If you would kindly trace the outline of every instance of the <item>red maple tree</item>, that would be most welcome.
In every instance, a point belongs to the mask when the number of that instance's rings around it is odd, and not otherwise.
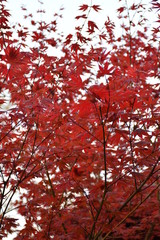
[[[122,34],[117,36],[115,23],[108,17],[102,28],[90,17],[90,13],[101,14],[101,6],[93,4],[83,4],[79,7],[80,15],[76,16],[77,25],[74,33],[70,33],[65,37],[59,33],[58,22],[62,12],[56,14],[52,22],[36,21],[31,14],[25,15],[30,21],[32,28],[23,27],[20,23],[10,28],[10,14],[6,6],[6,0],[0,0],[0,6],[0,116],[0,238],[7,237],[10,233],[17,232],[15,240],[44,239],[87,239],[91,240],[114,239],[160,239],[160,169],[159,165],[160,157],[160,110],[159,53],[158,26],[160,19],[158,13],[160,7],[157,0],[153,0],[150,6],[140,3],[129,4],[125,1],[119,0],[117,14]],[[148,12],[152,10],[157,18],[156,22],[149,27],[146,13],[149,6]],[[23,226],[19,228],[18,218],[25,220]],[[17,215],[11,213],[16,209]],[[22,11],[28,11],[23,6]],[[38,10],[42,15],[44,10]],[[53,50],[58,49],[58,53]]]

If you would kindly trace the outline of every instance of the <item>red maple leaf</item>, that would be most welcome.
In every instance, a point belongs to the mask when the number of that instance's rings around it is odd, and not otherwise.
[[[152,2],[151,2],[154,9],[159,9],[156,11],[159,11],[160,9],[160,2],[159,4],[158,0],[152,0]]]
[[[97,12],[103,9],[100,8],[100,5],[92,5],[92,8]]]
[[[19,63],[20,61],[20,49],[18,48],[16,48],[12,46],[8,46],[5,50],[5,59],[6,59],[8,63],[12,64]]]
[[[88,21],[88,30],[89,34],[91,34],[95,32],[95,28],[98,29],[97,24],[96,26],[95,22],[91,21]]]
[[[121,14],[126,8],[127,7],[121,7],[117,9],[117,12]]]
[[[87,10],[89,6],[85,4],[84,4],[80,6],[79,9],[81,11],[86,11]]]
[[[76,16],[75,19],[77,19],[77,20],[81,18],[86,19],[87,18],[86,14],[84,14],[82,15]]]

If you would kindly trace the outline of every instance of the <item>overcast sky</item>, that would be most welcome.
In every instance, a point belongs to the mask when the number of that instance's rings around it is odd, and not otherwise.
[[[68,34],[74,31],[75,23],[76,23],[75,16],[80,15],[83,13],[79,11],[78,10],[79,6],[85,3],[86,4],[90,5],[91,4],[91,0],[44,0],[44,5],[39,2],[43,0],[8,0],[7,6],[10,11],[11,15],[12,15],[11,22],[19,22],[23,24],[27,24],[27,20],[24,21],[24,17],[22,16],[27,13],[21,10],[21,6],[23,6],[27,8],[28,9],[28,13],[33,13],[34,16],[39,8],[40,10],[43,9],[47,10],[45,15],[41,14],[39,14],[39,20],[43,20],[47,22],[49,22],[53,20],[53,14],[58,13],[60,8],[64,6],[64,10],[60,13],[62,13],[64,18],[59,21],[59,26],[58,30],[65,33],[66,34]],[[89,18],[93,20],[97,23],[98,27],[103,25],[105,20],[107,20],[107,16],[108,16],[114,21],[118,20],[117,19],[116,14],[117,5],[119,7],[118,0],[92,0],[92,4],[96,5],[100,5],[102,9],[98,14],[94,11],[91,12]]]
[[[28,26],[29,30],[31,28],[30,23],[30,19],[24,19],[24,14],[32,13],[34,17],[33,18],[34,20],[38,20],[42,21],[43,20],[49,23],[54,20],[54,14],[59,13],[59,9],[63,6],[64,10],[60,12],[64,17],[58,21],[58,32],[61,32],[67,35],[74,32],[75,25],[82,25],[82,20],[77,20],[81,22],[81,24],[76,21],[75,16],[83,14],[83,12],[78,10],[80,5],[84,4],[91,5],[99,5],[103,9],[97,13],[93,9],[89,15],[89,19],[96,22],[96,23],[100,28],[103,27],[104,23],[107,19],[108,15],[112,21],[115,22],[116,28],[116,33],[121,36],[122,30],[119,26],[120,22],[117,16],[117,8],[121,7],[127,1],[129,6],[134,3],[139,3],[141,2],[147,5],[152,1],[150,0],[121,0],[121,2],[118,0],[7,0],[7,6],[10,11],[11,15],[10,22],[13,23],[19,22],[23,25]],[[45,8],[46,14],[36,14],[36,10],[41,10]],[[152,15],[150,17],[148,14],[148,19],[152,22],[154,18],[154,14],[149,13]],[[27,8],[28,12],[22,10],[21,8],[22,6]],[[41,2],[45,2],[42,5]]]

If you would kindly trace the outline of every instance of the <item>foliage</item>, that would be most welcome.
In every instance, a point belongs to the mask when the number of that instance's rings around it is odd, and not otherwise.
[[[61,12],[56,14],[52,22],[36,21],[30,13],[24,17],[30,20],[32,28],[23,27],[20,23],[12,28],[10,26],[10,14],[6,7],[6,0],[0,0],[0,7],[0,87],[1,93],[0,102],[1,106],[0,117],[0,186],[1,192],[0,207],[1,211],[0,228],[1,239],[17,230],[16,240],[25,239],[107,239],[160,239],[160,180],[159,166],[160,156],[160,138],[159,63],[159,45],[158,41],[159,5],[158,1],[152,1],[151,9],[157,17],[157,22],[149,28],[147,18],[144,13],[147,12],[147,6],[139,2],[127,6],[127,1],[119,1],[120,6],[117,7],[117,14],[122,30],[121,37],[115,34],[115,25],[108,16],[102,28],[89,16],[92,12],[101,16],[101,5],[83,3],[79,8],[80,14],[75,17],[77,23],[74,34],[69,33],[66,37],[59,33],[58,22],[61,17]],[[19,229],[18,218],[24,217],[25,222],[23,228]],[[18,213],[15,218],[11,213],[15,208]],[[22,11],[28,12],[23,6]],[[5,96],[7,91],[8,101]]]

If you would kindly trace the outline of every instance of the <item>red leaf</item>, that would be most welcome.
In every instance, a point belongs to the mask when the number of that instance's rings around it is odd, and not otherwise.
[[[13,63],[18,63],[19,61],[20,53],[20,49],[16,49],[16,48],[12,46],[8,46],[5,50],[5,55],[6,53],[5,57],[8,62],[12,64]]]
[[[106,40],[106,34],[100,34],[99,37],[101,41],[103,39]]]
[[[50,38],[52,39],[48,39],[45,41],[53,47],[55,47],[57,43],[56,42],[54,38]]]
[[[71,40],[73,36],[72,34],[69,34],[66,38],[65,44],[67,45],[70,44]]]
[[[98,29],[97,24],[96,26],[95,22],[91,21],[88,21],[88,30],[89,34],[92,34],[95,30],[95,28]]]
[[[100,5],[93,5],[92,7],[97,13],[99,10],[103,10],[100,8]]]
[[[112,75],[114,68],[113,66],[109,67],[109,65],[107,61],[104,65],[104,67],[103,67],[99,65],[99,70],[97,76],[98,78],[103,76],[106,75]]]
[[[71,45],[71,50],[76,52],[76,54],[79,49],[80,51],[80,45],[77,43],[75,43]]]
[[[122,13],[126,8],[125,7],[121,7],[117,9],[118,14],[119,13]]]
[[[86,14],[84,14],[82,15],[76,16],[75,19],[77,19],[77,20],[81,18],[86,19],[87,18]]]
[[[85,11],[87,10],[89,6],[85,4],[82,5],[78,8],[80,9],[78,10]]]
[[[0,99],[0,105],[6,102],[6,100],[2,99]]]
[[[156,0],[152,0],[152,4],[154,9],[158,9],[159,12],[160,9],[160,3]]]
[[[44,39],[44,36],[42,32],[35,32],[37,31],[33,32],[33,33],[32,37],[34,41],[38,41],[39,40]]]

